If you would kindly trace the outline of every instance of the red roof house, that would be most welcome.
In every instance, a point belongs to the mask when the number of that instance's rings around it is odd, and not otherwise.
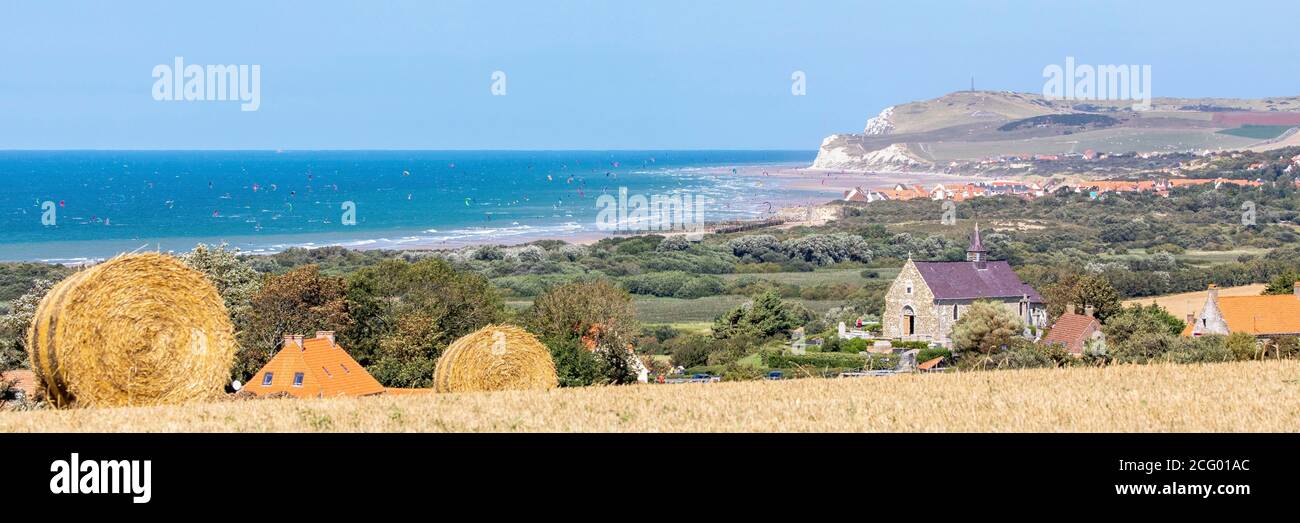
[[[1093,315],[1093,310],[1091,306],[1086,307],[1084,315],[1075,313],[1074,304],[1068,304],[1066,312],[1059,317],[1041,341],[1045,344],[1054,344],[1063,346],[1073,355],[1078,356],[1082,355],[1090,340],[1096,340],[1100,343],[1104,343],[1104,335],[1101,330],[1101,324]]]
[[[332,331],[319,331],[313,339],[304,339],[302,335],[285,335],[281,350],[241,389],[259,396],[280,392],[288,393],[299,398],[373,395],[385,392],[385,388],[359,364],[336,342]]]

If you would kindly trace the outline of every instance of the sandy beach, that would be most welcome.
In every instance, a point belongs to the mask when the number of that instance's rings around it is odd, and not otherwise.
[[[774,178],[790,189],[825,193],[829,199],[839,198],[844,191],[859,187],[866,189],[892,188],[896,184],[919,184],[931,189],[937,183],[952,184],[964,184],[988,179],[967,175],[962,175],[928,172],[885,172],[833,170],[783,166],[778,168],[767,169],[760,167],[738,169],[737,174],[741,175]]]

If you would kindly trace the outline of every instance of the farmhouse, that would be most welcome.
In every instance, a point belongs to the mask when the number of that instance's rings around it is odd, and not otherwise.
[[[1242,332],[1261,338],[1289,335],[1300,335],[1300,282],[1296,282],[1293,294],[1249,296],[1219,296],[1217,285],[1209,285],[1206,302],[1197,313],[1188,315],[1187,324],[1183,332],[1183,336],[1198,336],[1210,334],[1226,334]]]
[[[1021,281],[1006,261],[990,261],[981,240],[977,224],[967,251],[967,261],[953,262],[917,262],[909,258],[887,292],[885,298],[886,305],[882,321],[883,335],[888,338],[938,343],[945,346],[951,345],[951,329],[973,302],[980,300],[1000,303],[1016,314],[1029,327],[1040,329],[1046,326],[1047,316],[1044,301],[1034,289]]]
[[[314,339],[306,339],[301,335],[286,335],[280,351],[261,369],[254,374],[252,379],[242,390],[260,396],[281,392],[302,398],[344,396],[364,396],[384,393],[386,389],[346,352],[336,341],[332,331],[318,331]]]
[[[1073,303],[1067,305],[1066,311],[1053,324],[1050,330],[1041,341],[1045,344],[1053,344],[1062,346],[1072,355],[1080,357],[1089,346],[1104,350],[1105,339],[1100,323],[1094,316],[1094,308],[1090,305],[1086,307],[1084,314],[1077,314]]]

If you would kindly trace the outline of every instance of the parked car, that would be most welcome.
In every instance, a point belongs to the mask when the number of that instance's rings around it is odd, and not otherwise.
[[[782,371],[778,371],[774,370],[767,373],[766,379],[771,380],[781,380],[784,376]]]

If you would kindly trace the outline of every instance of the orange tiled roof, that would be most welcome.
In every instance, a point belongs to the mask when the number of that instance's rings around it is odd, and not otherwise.
[[[244,389],[260,396],[278,392],[286,392],[298,397],[308,397],[357,396],[384,393],[384,387],[374,378],[341,347],[327,336],[303,340],[301,349],[295,343],[288,343],[261,369],[252,378]],[[294,385],[298,372],[304,375],[299,386]],[[265,385],[267,373],[271,374],[270,385]]]
[[[930,198],[930,193],[922,187],[918,185],[914,185],[910,187],[905,186],[901,190],[894,188],[882,188],[877,191],[892,200],[907,200],[919,198]]]
[[[1258,336],[1273,335],[1300,334],[1300,298],[1293,294],[1246,296],[1222,296],[1218,298],[1218,306],[1222,316],[1231,332],[1242,332]],[[1190,336],[1192,328],[1190,324],[1183,330],[1183,335]]]
[[[1199,185],[1211,183],[1224,184],[1255,187],[1262,186],[1263,182],[1256,180],[1217,178],[1216,178],[1214,179],[1173,179],[1169,180],[1169,184],[1174,187]]]
[[[1059,317],[1042,340],[1045,344],[1055,343],[1063,345],[1072,353],[1082,353],[1085,347],[1085,343],[1092,333],[1100,329],[1100,324],[1094,317],[1072,313],[1066,313]]]

